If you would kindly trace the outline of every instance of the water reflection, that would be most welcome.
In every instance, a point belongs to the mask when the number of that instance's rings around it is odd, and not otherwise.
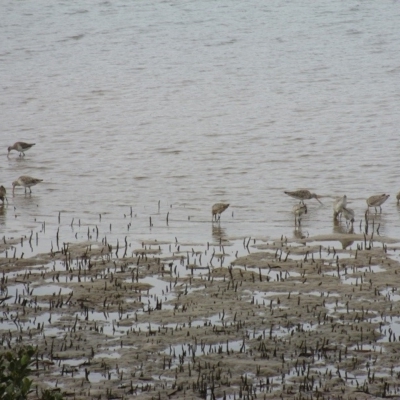
[[[303,233],[301,226],[297,226],[293,231],[293,237],[294,237],[298,239],[303,239],[307,237],[308,237],[308,233],[306,234]]]
[[[366,212],[365,215],[365,222],[366,226],[365,231],[366,234],[370,234],[374,232],[378,234],[379,235],[383,233],[385,229],[384,229],[386,222],[386,216],[385,214],[377,213]]]
[[[354,240],[350,239],[344,239],[340,240],[340,242],[342,245],[342,249],[345,249],[351,246],[354,242]],[[347,233],[352,234],[354,233],[354,229],[352,226],[349,232]]]
[[[227,238],[226,229],[221,227],[220,223],[213,223],[212,226],[212,236],[214,241],[219,243],[228,240]]]
[[[3,204],[4,205],[0,205],[0,225],[4,225],[5,224],[5,220],[6,210],[7,207]]]
[[[18,208],[20,207],[25,209],[29,209],[31,208],[33,209],[38,207],[37,201],[38,202],[41,198],[40,196],[34,193],[20,193],[15,195],[13,198],[14,204],[14,208]]]
[[[348,230],[346,225],[342,223],[340,219],[333,218],[333,233],[340,234],[344,234],[348,233]]]
[[[334,222],[333,227],[333,233],[338,234],[344,234],[346,235],[350,234],[354,234],[354,228],[353,224],[343,224],[341,221],[334,218],[333,221]],[[342,249],[345,249],[350,246],[354,243],[354,240],[350,238],[347,237],[339,240],[342,245]]]

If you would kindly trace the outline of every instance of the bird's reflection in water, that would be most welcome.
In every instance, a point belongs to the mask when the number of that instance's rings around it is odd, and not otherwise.
[[[354,234],[354,227],[352,223],[348,226],[345,225],[347,224],[342,224],[340,220],[334,219],[333,232],[333,233],[340,234]],[[345,249],[350,246],[354,243],[354,240],[350,238],[344,238],[339,240],[342,245],[342,249]]]
[[[4,225],[5,223],[6,207],[5,205],[0,205],[0,225]]]
[[[213,223],[212,226],[212,236],[214,241],[218,243],[221,243],[228,240],[227,238],[226,229],[221,227],[220,223]]]
[[[347,232],[348,234],[346,225],[343,225],[340,220],[334,218],[333,221],[333,233],[346,234]]]
[[[293,231],[293,234],[294,238],[301,239],[306,239],[304,238],[308,237],[308,233],[306,234],[303,233],[301,226],[297,226]]]

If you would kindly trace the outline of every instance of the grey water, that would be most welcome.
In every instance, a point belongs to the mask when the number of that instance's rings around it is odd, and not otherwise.
[[[400,62],[400,1],[267,1],[126,1],[51,1],[19,2],[5,0],[0,3],[0,111],[0,183],[7,188],[9,204],[0,208],[0,234],[8,238],[34,231],[54,241],[54,232],[61,223],[64,237],[73,237],[79,220],[92,226],[101,222],[103,231],[137,240],[150,238],[207,241],[223,237],[264,236],[269,238],[294,235],[294,220],[291,210],[296,201],[282,192],[305,187],[321,195],[322,206],[315,200],[309,201],[309,211],[302,222],[302,233],[308,235],[333,232],[332,203],[334,197],[346,194],[356,213],[355,227],[364,216],[367,196],[388,192],[391,196],[376,219],[381,235],[395,236],[400,234],[399,209],[396,205],[396,194],[399,190]],[[11,183],[22,174],[44,179],[28,196],[19,186],[13,197]],[[218,226],[211,224],[211,205],[219,201],[231,203]],[[37,143],[23,158],[13,151],[7,158],[7,147],[16,141]],[[82,228],[81,237],[85,237],[87,228]]]

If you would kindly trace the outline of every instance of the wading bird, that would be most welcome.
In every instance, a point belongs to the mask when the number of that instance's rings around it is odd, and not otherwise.
[[[345,194],[344,196],[335,200],[334,199],[333,208],[333,214],[335,220],[336,218],[336,221],[341,213],[342,215],[343,209],[344,208],[345,208],[347,204],[347,197]]]
[[[24,156],[25,156],[25,152],[35,145],[35,143],[16,142],[13,145],[8,147],[8,156],[11,151],[14,150],[18,151],[20,153],[19,156],[23,155]]]
[[[351,224],[349,225],[353,226],[355,215],[354,210],[350,208],[343,207],[342,210],[342,214],[346,220],[346,224]]]
[[[284,191],[284,193],[298,200],[305,201],[303,200],[308,200],[314,198],[321,204],[323,203],[319,200],[319,197],[322,197],[314,193],[312,193],[308,190],[298,190],[296,191]]]
[[[390,195],[383,194],[381,195],[376,195],[369,197],[366,201],[368,206],[367,211],[368,213],[370,207],[374,207],[375,208],[375,212],[377,212],[377,207],[381,208],[380,209],[380,214],[382,211],[381,205],[388,199]]]
[[[4,205],[5,199],[7,202],[8,204],[8,200],[6,196],[6,190],[4,186],[0,186],[0,199]]]
[[[298,225],[300,226],[301,224],[301,219],[303,214],[307,214],[307,207],[304,203],[300,202],[299,204],[293,206],[293,207],[292,211],[295,217],[295,226]]]
[[[213,220],[217,220],[217,214],[218,216],[218,220],[220,220],[221,213],[226,210],[229,206],[229,204],[223,203],[217,203],[212,206],[212,216]]]
[[[23,186],[25,189],[25,194],[28,187],[31,194],[31,187],[43,181],[42,179],[38,179],[27,176],[20,176],[17,180],[12,183],[13,189],[13,194],[14,196],[15,187],[18,186]]]

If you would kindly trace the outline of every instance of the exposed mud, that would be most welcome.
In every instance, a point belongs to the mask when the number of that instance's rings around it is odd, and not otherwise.
[[[67,398],[131,398],[136,395],[142,398],[279,398],[362,399],[400,396],[400,358],[399,354],[400,314],[399,289],[400,285],[399,240],[351,234],[337,234],[290,240],[283,237],[268,242],[250,239],[223,241],[214,245],[171,242],[142,242],[142,247],[133,250],[90,241],[78,244],[64,244],[61,249],[27,259],[1,258],[1,341],[3,349],[30,343],[39,348],[35,378],[39,387],[52,386]],[[342,241],[353,242],[343,248]]]

